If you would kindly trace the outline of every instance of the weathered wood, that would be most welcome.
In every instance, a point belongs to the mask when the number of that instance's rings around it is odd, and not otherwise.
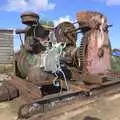
[[[10,80],[7,82],[9,82],[13,85],[18,89],[19,89],[19,93],[21,97],[27,101],[33,101],[31,100],[36,99],[40,97],[41,97],[41,93],[39,88],[33,84],[24,80],[19,78],[15,76],[12,76]]]
[[[4,55],[0,55],[0,59],[3,59],[3,60],[6,59],[4,60],[9,59],[7,60],[13,59],[13,56],[9,55],[9,56]],[[2,60],[0,60],[0,61],[1,61]]]
[[[7,50],[2,49],[1,51],[0,49],[0,52],[12,53],[13,53],[13,50],[12,49],[10,50],[11,49]]]
[[[7,64],[9,63],[5,64],[7,63],[4,63],[0,64],[0,73],[6,73],[4,72],[9,73],[10,73],[14,71],[14,64],[13,63]]]
[[[0,56],[12,56],[15,55],[11,52],[0,52]]]
[[[0,68],[1,66],[0,72],[4,72],[8,71],[6,66],[9,66],[9,70],[13,70],[11,72],[15,71],[14,70],[13,68],[14,64],[14,57],[13,42],[13,30],[4,29],[0,29]],[[8,65],[9,63],[10,65],[11,66]]]
[[[15,87],[6,81],[2,81],[4,82],[1,82],[0,91],[0,102],[11,100],[14,98],[16,98],[19,94],[18,95],[18,90],[15,88],[17,87]]]
[[[13,45],[9,44],[11,43],[6,43],[4,44],[0,43],[0,47],[12,47],[13,49]]]
[[[12,63],[10,64],[12,64],[13,62],[13,58],[8,58],[0,57],[0,64],[5,64],[3,63],[8,64]]]
[[[13,50],[13,48],[9,47],[0,47],[0,50]]]
[[[0,36],[0,42],[3,43],[11,43],[12,45],[13,41],[13,40],[8,39],[4,40],[6,38],[1,38]]]

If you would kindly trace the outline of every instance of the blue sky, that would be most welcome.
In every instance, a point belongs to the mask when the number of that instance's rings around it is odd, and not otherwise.
[[[109,24],[113,24],[113,28],[112,26],[109,30],[109,35],[111,43],[113,48],[120,48],[120,6],[120,0],[4,0],[0,0],[0,28],[12,28],[16,29],[19,28],[23,28],[26,26],[22,25],[20,18],[20,14],[24,11],[34,11],[38,13],[42,19],[48,19],[53,20],[56,22],[54,23],[59,23],[61,21],[68,20],[75,21],[76,19],[76,12],[82,11],[83,10],[87,10],[98,11],[102,13],[107,17],[108,21]],[[15,34],[14,39],[14,45],[16,49],[18,47],[20,43],[19,39],[18,39]]]

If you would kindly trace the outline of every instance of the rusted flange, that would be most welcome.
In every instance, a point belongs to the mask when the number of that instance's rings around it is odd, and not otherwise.
[[[21,16],[22,23],[28,25],[36,24],[39,20],[39,15],[33,12],[24,12]]]
[[[98,29],[99,25],[100,25],[103,18],[106,24],[107,22],[107,20],[105,16],[99,12],[89,11],[81,11],[83,12],[78,12],[76,15],[79,25],[84,28],[85,27],[87,27],[93,29]]]

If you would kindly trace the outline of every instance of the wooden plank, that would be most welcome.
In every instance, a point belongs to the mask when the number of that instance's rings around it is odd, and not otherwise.
[[[3,56],[3,58],[8,58],[10,59],[13,58],[13,55],[0,55],[1,60]]]
[[[0,56],[4,56],[2,57],[7,56],[13,56],[15,54],[12,52],[0,52]]]
[[[6,60],[7,61],[3,60],[5,61],[0,61],[0,64],[12,64],[13,62],[14,61],[10,61]]]
[[[0,52],[0,57],[9,56],[14,56],[14,53],[12,52]]]
[[[0,53],[4,53],[13,54],[15,52],[12,50],[0,50]]]
[[[3,39],[8,39],[12,40],[13,38],[13,36],[9,35],[2,35],[1,33],[0,38]]]
[[[13,43],[13,30],[0,29],[0,63],[2,64],[9,63],[13,63],[13,58],[14,60],[13,54],[14,56]]]
[[[10,53],[10,54],[15,52],[11,49],[12,50],[8,49],[10,50],[0,50],[0,53]]]
[[[5,47],[9,49],[5,49],[0,47],[0,51],[3,52],[1,51],[5,52],[3,51],[7,52],[8,51],[13,51],[13,48],[9,47]]]
[[[0,50],[9,50],[14,48],[8,47],[0,47]]]
[[[13,41],[0,41],[0,44],[1,48],[0,46],[1,49],[5,47],[2,45],[13,46]],[[8,47],[7,46],[7,48],[8,48]],[[10,48],[11,48],[11,47],[10,46]],[[13,48],[13,47],[12,46],[12,48]]]
[[[13,58],[5,57],[1,58],[3,57],[0,57],[0,64],[5,63],[13,63]]]
[[[0,38],[7,38],[12,39],[13,37],[13,35],[6,35],[0,34]]]
[[[4,35],[13,36],[13,33],[5,32],[0,32],[0,35]]]
[[[0,42],[3,43],[13,43],[13,40],[11,39],[6,39],[6,40],[2,38],[0,38]]]
[[[1,36],[4,37],[4,36],[7,37],[13,37],[13,34],[7,33],[0,33],[0,38]]]
[[[0,53],[8,53],[9,55],[13,55],[13,51],[10,51],[0,50]]]
[[[1,62],[0,64],[13,64],[13,62],[4,61],[3,63]]]
[[[4,44],[13,45],[13,41],[0,41],[0,44],[3,45]]]
[[[9,38],[0,38],[0,41],[3,42],[13,42],[13,40]]]
[[[10,47],[7,49],[1,49],[1,46],[0,48],[0,52],[7,53],[14,53],[14,52],[13,48],[10,48]]]
[[[0,56],[0,61],[3,61],[4,63],[4,60],[10,61],[13,60],[13,55],[12,57],[10,56]]]
[[[0,73],[14,73],[14,64],[12,63],[8,64],[0,64]]]
[[[1,44],[0,42],[0,47],[9,47],[13,48],[13,45],[11,44]]]
[[[18,89],[19,89],[20,96],[24,98],[22,99],[26,99],[28,101],[33,101],[31,100],[36,99],[40,97],[41,97],[41,93],[39,88],[37,88],[39,87],[31,83],[26,81],[26,80],[21,79],[15,76],[11,76],[13,77],[7,82],[9,82],[13,85]]]

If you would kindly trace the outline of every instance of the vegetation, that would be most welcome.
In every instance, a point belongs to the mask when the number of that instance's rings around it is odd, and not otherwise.
[[[119,73],[120,69],[120,56],[118,56],[112,55],[112,65],[111,66],[113,71],[118,71]],[[112,52],[120,52],[120,50],[118,49],[113,49]]]
[[[54,27],[54,25],[53,21],[49,20],[42,20],[41,18],[40,23],[40,24],[45,25],[52,27]]]

